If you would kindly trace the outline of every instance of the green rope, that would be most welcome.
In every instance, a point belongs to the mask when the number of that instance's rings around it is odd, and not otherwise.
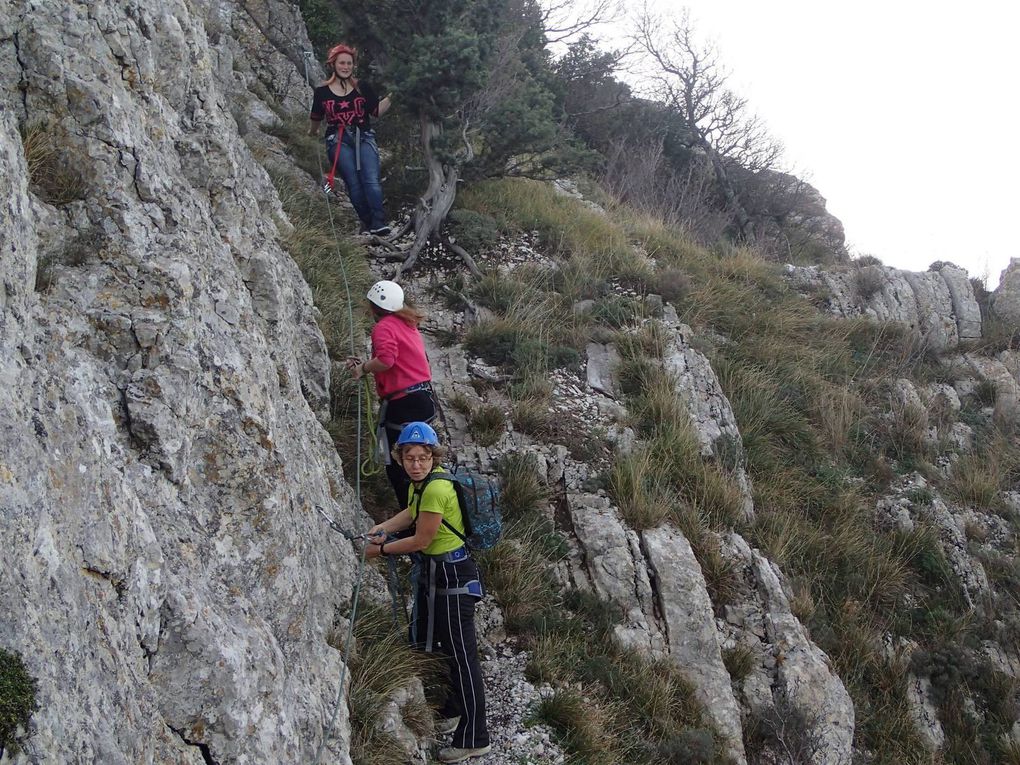
[[[380,470],[379,464],[375,460],[375,455],[378,449],[377,431],[371,398],[371,391],[368,379],[364,376],[365,404],[365,415],[369,441],[371,445],[368,456],[360,464],[361,475],[367,478],[378,474]]]

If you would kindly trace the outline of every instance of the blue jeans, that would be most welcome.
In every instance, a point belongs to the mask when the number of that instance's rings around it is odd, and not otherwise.
[[[380,158],[373,131],[362,131],[360,139],[360,171],[357,166],[355,132],[352,127],[343,132],[343,136],[340,146],[340,157],[336,162],[337,132],[326,136],[328,158],[331,168],[335,160],[337,172],[343,180],[351,202],[364,228],[373,230],[387,225],[383,205],[383,197],[380,179]]]

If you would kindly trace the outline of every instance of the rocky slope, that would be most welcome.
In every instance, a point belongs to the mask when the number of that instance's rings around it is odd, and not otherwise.
[[[24,3],[0,19],[0,78],[8,95],[0,112],[0,211],[0,544],[0,647],[20,653],[38,682],[38,702],[25,752],[3,762],[311,762],[330,714],[342,665],[325,638],[349,607],[356,560],[350,545],[327,531],[313,508],[328,507],[347,528],[364,524],[323,424],[329,404],[330,367],[309,289],[278,241],[290,225],[271,182],[239,134],[304,110],[304,26],[289,3],[173,2],[156,6],[103,1],[87,4]],[[556,572],[560,586],[593,593],[625,616],[615,629],[616,642],[681,668],[731,761],[841,763],[873,758],[854,742],[860,718],[844,683],[799,616],[794,589],[781,568],[739,534],[708,531],[696,541],[671,522],[635,531],[594,478],[606,465],[574,456],[563,438],[542,441],[507,428],[493,447],[478,446],[464,416],[447,406],[448,426],[463,459],[486,471],[509,452],[529,453],[554,497],[546,512],[568,548]],[[953,454],[935,466],[945,476],[975,449],[976,428],[950,415],[986,387],[995,390],[983,419],[1014,420],[1020,392],[1020,359],[1010,350],[989,358],[960,343],[979,339],[986,321],[966,274],[950,266],[917,275],[871,265],[856,270],[789,268],[789,281],[838,316],[900,321],[948,356],[951,381],[919,387],[908,380],[888,381],[892,414],[923,411],[926,442],[951,445]],[[970,608],[996,596],[987,565],[1015,553],[1016,535],[1004,519],[939,494],[925,477],[911,471],[874,507],[876,529],[931,528]],[[750,524],[758,515],[737,418],[709,361],[669,304],[648,295],[648,314],[658,314],[666,339],[663,361],[690,416],[700,455],[736,486],[742,520]],[[551,690],[520,679],[528,655],[506,631],[497,606],[480,615],[497,746],[483,764],[564,761],[547,728],[523,728],[535,703]],[[554,416],[607,420],[605,445],[623,456],[639,446],[621,390],[616,347],[592,342],[583,373],[564,368],[552,372]],[[471,320],[430,298],[437,272],[420,269],[406,284],[431,310],[428,332],[437,385],[445,401],[483,403],[474,382],[500,383],[499,371],[438,340]],[[935,702],[932,663],[911,662],[907,692],[917,732],[933,751],[947,741]],[[401,705],[422,693],[414,684],[394,698],[379,725],[398,734],[412,761],[425,761],[425,747],[400,720]],[[749,729],[792,722],[803,747],[801,761],[769,743],[750,751]],[[726,600],[719,599],[695,547],[709,545],[733,574]],[[518,241],[481,264],[509,272],[522,263],[553,260]],[[330,762],[349,762],[349,723],[343,706],[326,754]],[[1009,647],[989,639],[982,657],[1016,679],[1020,662]],[[909,663],[919,646],[903,640],[883,649]],[[484,403],[507,405],[497,384]],[[1012,299],[1006,289],[996,301],[1006,316]],[[736,654],[745,658],[739,675],[728,664]]]
[[[326,531],[313,506],[330,507],[349,528],[359,522],[337,455],[320,422],[328,405],[329,366],[308,287],[277,239],[288,224],[269,179],[241,141],[233,113],[260,103],[248,90],[292,89],[303,102],[298,50],[308,45],[297,11],[287,4],[181,2],[19,3],[0,14],[2,212],[0,216],[0,546],[0,645],[21,654],[39,686],[32,736],[16,762],[308,762],[322,738],[339,679],[340,659],[324,638],[350,597],[355,559],[349,544]],[[348,762],[345,709],[328,747],[332,762]]]

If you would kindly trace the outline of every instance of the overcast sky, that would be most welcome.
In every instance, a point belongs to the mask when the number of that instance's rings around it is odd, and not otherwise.
[[[950,260],[994,284],[1011,257],[1019,257],[1020,155],[1020,4],[1006,0],[970,0],[965,3],[905,1],[699,0],[684,3],[650,0],[666,17],[688,7],[700,38],[714,41],[731,74],[731,83],[786,146],[786,164],[817,187],[828,202],[828,209],[843,222],[852,253],[877,255],[887,265],[922,271],[935,259]]]

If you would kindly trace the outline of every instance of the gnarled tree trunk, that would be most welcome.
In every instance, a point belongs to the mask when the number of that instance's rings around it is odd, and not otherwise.
[[[422,113],[420,120],[424,163],[429,175],[429,184],[424,194],[420,197],[413,216],[414,240],[403,263],[398,266],[396,277],[412,268],[419,255],[433,236],[438,236],[440,228],[450,211],[455,200],[460,172],[463,163],[473,158],[473,151],[469,142],[465,140],[466,158],[455,163],[444,163],[437,158],[433,150],[433,142],[442,134],[443,126]]]

